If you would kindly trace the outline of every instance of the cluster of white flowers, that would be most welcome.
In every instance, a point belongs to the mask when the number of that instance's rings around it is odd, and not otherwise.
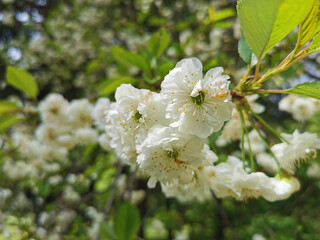
[[[30,108],[34,113],[38,112],[40,117],[39,126],[35,129],[31,129],[24,125],[16,126],[11,133],[12,143],[3,142],[3,146],[17,150],[17,153],[12,156],[5,159],[1,169],[8,178],[16,181],[28,179],[30,183],[33,192],[40,195],[37,199],[37,205],[42,206],[44,199],[40,194],[41,190],[38,184],[39,180],[53,187],[61,186],[61,199],[66,205],[71,206],[79,203],[82,199],[78,188],[88,188],[92,181],[83,174],[68,173],[65,177],[60,173],[70,165],[70,153],[84,146],[98,143],[104,134],[99,135],[105,127],[105,117],[104,112],[109,108],[110,100],[106,98],[100,98],[94,105],[90,103],[88,99],[80,99],[69,102],[62,95],[55,93],[51,93],[44,100],[40,102],[37,108]],[[28,219],[32,222],[38,222],[36,229],[36,235],[42,239],[60,239],[60,235],[64,233],[76,215],[76,212],[68,207],[64,210],[58,209],[49,213],[45,212],[41,212],[36,220],[34,214]],[[7,206],[9,200],[15,199],[13,206],[18,209],[31,209],[31,203],[25,196],[22,191],[12,192],[8,189],[0,188],[0,206]],[[88,230],[91,235],[98,235],[100,217],[93,220],[92,226]],[[0,213],[4,215],[6,220],[10,215],[10,211],[4,211],[5,207]],[[8,227],[0,225],[0,232],[8,230]],[[14,236],[11,232],[9,236]]]
[[[319,100],[312,98],[303,97],[295,95],[289,95],[283,98],[282,98],[280,102],[279,103],[279,109],[286,112],[291,113],[294,119],[302,122],[308,120],[316,113],[320,111],[320,100]]]
[[[99,99],[94,106],[86,99],[75,100],[68,102],[61,94],[51,93],[40,103],[38,108],[41,120],[40,124],[35,131],[35,135],[27,134],[28,129],[24,128],[16,128],[12,135],[13,144],[19,152],[22,158],[18,161],[14,161],[8,157],[4,163],[3,168],[8,177],[14,179],[20,179],[26,177],[39,177],[43,172],[48,173],[58,172],[61,167],[60,165],[66,163],[68,159],[68,153],[77,146],[97,143],[99,139],[98,128],[104,128],[104,112],[108,107],[110,99],[104,98]],[[53,184],[60,181],[58,178],[51,179]],[[97,126],[95,129],[93,125]]]
[[[201,63],[196,57],[179,61],[175,68],[169,72],[162,83],[160,94],[143,89],[137,89],[130,85],[124,84],[117,89],[115,96],[117,102],[111,103],[106,113],[106,123],[105,144],[109,143],[109,147],[113,149],[122,162],[130,165],[149,177],[148,186],[153,189],[159,181],[162,189],[167,197],[176,197],[182,201],[196,200],[203,201],[211,198],[212,191],[218,197],[231,196],[239,200],[262,197],[270,201],[285,199],[300,188],[300,184],[294,177],[269,177],[260,171],[251,173],[249,168],[244,169],[243,163],[235,157],[229,156],[228,161],[216,164],[217,157],[207,144],[207,137],[213,133],[220,130],[225,122],[236,116],[229,90],[229,76],[223,74],[223,69],[219,67],[211,69],[203,76]],[[255,154],[260,154],[264,152],[265,146],[254,129],[248,136],[254,144],[251,147]],[[258,113],[264,110],[264,106],[254,103],[258,96],[248,97],[251,108]],[[228,124],[236,118],[226,124],[224,129],[235,127]],[[238,127],[241,135],[240,122]],[[231,137],[223,140],[233,139]],[[247,149],[249,144],[245,143]]]
[[[106,134],[111,147],[124,162],[138,168],[150,177],[148,187],[154,187],[158,181],[162,184],[188,184],[195,181],[197,169],[206,166],[210,166],[217,159],[215,155],[206,144],[206,139],[211,133],[220,129],[225,121],[230,119],[232,107],[231,99],[228,88],[229,82],[229,77],[222,74],[223,68],[215,68],[208,71],[206,75],[202,77],[202,64],[197,58],[181,60],[176,66],[165,78],[161,85],[161,90],[160,94],[144,89],[140,90],[128,85],[121,85],[115,93],[116,103],[112,103],[106,114]]]
[[[113,150],[123,164],[127,164],[138,171],[139,175],[148,177],[148,187],[154,188],[159,181],[162,190],[167,197],[175,197],[182,201],[203,201],[211,198],[213,193],[219,198],[231,196],[238,200],[262,197],[271,202],[287,198],[301,187],[295,177],[278,175],[270,177],[261,172],[254,172],[236,157],[229,156],[227,161],[217,163],[218,158],[207,143],[211,134],[222,129],[222,133],[216,142],[218,146],[227,144],[230,140],[239,140],[242,132],[239,114],[233,106],[229,90],[229,76],[224,75],[221,67],[212,68],[203,76],[201,62],[195,58],[181,60],[176,66],[164,79],[159,93],[144,89],[138,89],[128,84],[120,85],[115,94],[116,102],[111,103],[108,98],[99,98],[93,106],[88,99],[68,101],[60,94],[49,94],[39,105],[38,110],[41,120],[33,135],[25,133],[29,129],[18,126],[12,134],[13,145],[20,153],[21,160],[15,161],[9,158],[4,161],[3,170],[8,177],[16,180],[28,177],[46,179],[50,185],[56,186],[64,182],[64,178],[58,173],[68,161],[69,152],[79,146],[100,143],[101,147],[108,151]],[[307,160],[314,157],[320,146],[320,141],[315,134],[294,132],[293,134],[281,134],[288,143],[280,143],[273,145],[271,149],[276,159],[265,152],[266,146],[260,137],[266,135],[254,129],[248,135],[244,143],[244,150],[249,152],[249,139],[251,152],[254,154],[256,161],[263,169],[271,174],[276,174],[281,168],[290,174],[294,174],[294,167]],[[74,204],[82,200],[75,188],[75,174],[68,174],[63,190],[62,199],[67,203]],[[264,111],[264,106],[256,103],[257,94],[246,98],[251,110],[258,114]],[[132,191],[131,201],[136,204],[144,198],[145,191]],[[249,128],[248,116],[244,115],[245,123]],[[81,179],[82,183],[88,185],[88,179]],[[310,175],[317,175],[310,170]]]

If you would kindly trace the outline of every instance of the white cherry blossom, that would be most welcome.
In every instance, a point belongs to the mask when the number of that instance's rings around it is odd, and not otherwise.
[[[97,142],[98,140],[98,134],[95,129],[90,128],[86,127],[88,128],[80,128],[75,131],[75,139],[78,144],[83,145],[93,144]]]
[[[288,198],[289,196],[300,188],[300,184],[298,180],[292,177],[288,178],[270,177],[261,172],[257,172],[249,173],[243,169],[241,161],[235,157],[229,156],[227,162],[218,164],[214,169],[215,174],[212,179],[212,188],[215,194],[219,197],[224,197],[231,196],[238,200],[245,200],[252,198],[257,198],[262,197],[269,201],[273,201],[282,200]]]
[[[167,127],[158,125],[152,128],[144,142],[140,145],[137,148],[139,154],[137,160],[140,168],[151,176],[148,183],[148,187],[154,187],[157,181],[159,181],[164,184],[170,183],[177,181],[182,184],[184,184],[192,182],[194,171],[196,171],[199,167],[211,165],[216,159],[215,153],[207,153],[207,151],[211,151],[205,146],[205,140],[191,135],[187,135],[179,132],[175,129],[171,127]],[[209,156],[214,156],[213,159],[207,157]]]
[[[300,133],[296,130],[292,134],[284,134],[286,133],[281,134],[290,144],[285,143],[281,143],[273,145],[271,149],[279,161],[281,167],[288,172],[292,174],[295,166],[299,166],[301,161],[304,162],[310,159],[315,157],[318,149],[320,149],[320,140],[317,136],[317,134],[313,134],[308,132]]]
[[[55,124],[59,125],[61,124],[65,124],[67,120],[67,112],[69,104],[69,103],[62,95],[55,93],[50,93],[39,105],[39,109],[41,118],[44,123],[51,124]]]
[[[109,140],[109,144],[110,148],[114,150],[116,154],[122,162],[134,166],[135,164],[137,155],[136,148],[135,137],[130,135],[125,132],[125,130],[121,124],[121,118],[117,110],[119,104],[115,103],[111,103],[109,108],[106,112],[106,126],[105,130],[106,135],[105,138]]]
[[[256,161],[263,169],[269,173],[274,174],[279,171],[279,169],[276,161],[273,157],[273,156],[267,153],[263,152],[256,155]]]
[[[71,127],[76,128],[82,127],[91,126],[93,122],[93,119],[91,115],[93,108],[92,104],[90,103],[88,99],[76,99],[78,100],[73,100],[70,104],[68,110],[69,124],[70,122]]]
[[[119,115],[120,124],[123,128],[125,133],[129,136],[134,136],[142,141],[143,141],[147,134],[148,129],[157,124],[165,124],[169,121],[165,119],[165,105],[162,101],[160,95],[156,93],[149,90],[143,89],[137,89],[129,84],[123,84],[116,90],[115,96],[118,106],[117,110]]]
[[[110,100],[107,98],[99,98],[97,102],[96,102],[92,111],[92,116],[95,121],[96,125],[101,129],[104,129],[105,127],[105,111],[107,111],[109,107],[110,103]]]
[[[260,172],[255,172],[250,174],[246,172],[243,168],[242,162],[237,158],[230,155],[225,163],[221,163],[215,166],[215,177],[213,178],[212,187],[215,193],[219,198],[224,197],[231,196],[238,200],[246,200],[250,198],[259,198],[262,194],[265,184],[268,180],[268,177],[264,174]]]
[[[283,178],[275,177],[273,178],[269,178],[268,184],[266,184],[270,187],[266,189],[263,193],[262,197],[271,202],[286,199],[292,195],[292,194],[300,189],[300,184],[298,180],[296,178],[292,177],[288,178]]]
[[[312,162],[308,168],[307,172],[307,176],[311,178],[318,179],[320,179],[320,164],[316,162]]]
[[[178,127],[179,131],[186,133],[195,135],[202,138],[208,137],[213,132],[220,130],[224,123],[231,118],[232,106],[231,97],[229,91],[229,75],[222,75],[223,71],[223,67],[218,67],[211,69],[203,77],[201,61],[196,58],[184,59],[177,63],[176,67],[167,75],[161,85],[161,93],[168,102],[166,117],[172,120],[171,127]]]
[[[307,120],[311,118],[316,112],[320,110],[319,106],[320,102],[319,100],[311,98],[294,95],[289,95],[285,97],[280,100],[279,105],[279,109],[286,112],[291,113],[294,119],[302,122]]]
[[[161,184],[161,188],[166,197],[173,197],[177,198],[181,202],[186,202],[197,201],[202,202],[208,200],[212,198],[211,187],[211,180],[215,175],[214,166],[207,166],[203,167],[200,167],[196,170],[195,170],[193,174],[193,178],[191,182],[187,184],[181,184],[177,181],[169,184]]]

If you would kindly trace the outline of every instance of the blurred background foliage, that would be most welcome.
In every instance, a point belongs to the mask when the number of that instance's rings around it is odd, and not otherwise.
[[[137,87],[158,91],[161,81],[180,59],[193,56],[199,58],[204,64],[204,71],[216,66],[223,66],[235,86],[246,69],[245,63],[238,57],[238,41],[242,35],[236,14],[236,0],[195,1],[191,0],[172,1],[168,0],[75,0],[66,1],[55,0],[0,0],[0,99],[18,99],[24,104],[35,104],[5,82],[5,70],[8,65],[24,69],[33,75],[39,86],[38,102],[51,92],[61,93],[67,100],[87,98],[94,102],[100,96],[112,98],[117,87],[123,83],[130,83]],[[70,153],[68,161],[58,171],[46,173],[40,178],[9,179],[0,168],[0,187],[11,189],[11,193],[0,192],[0,239],[112,239],[113,231],[110,226],[116,223],[115,216],[123,220],[122,211],[135,211],[120,204],[129,199],[133,189],[142,193],[138,201],[131,201],[139,210],[141,221],[138,232],[140,238],[153,240],[178,239],[250,239],[256,234],[261,234],[267,239],[295,239],[320,240],[320,218],[319,213],[320,181],[306,176],[307,165],[301,165],[296,174],[301,182],[301,190],[285,201],[270,203],[262,199],[239,202],[229,198],[220,200],[213,197],[211,201],[203,203],[180,203],[174,199],[166,199],[159,188],[148,190],[145,179],[135,178],[127,167],[119,168],[113,154],[95,145],[78,146]],[[258,101],[266,106],[264,117],[274,127],[292,132],[296,129],[320,133],[319,112],[306,122],[297,122],[287,113],[278,110],[279,95],[262,96]],[[320,72],[317,68],[320,58],[314,55],[274,78],[270,86],[280,88],[287,88],[297,83],[319,79]],[[262,67],[264,71],[280,62],[292,49],[296,40],[296,33],[292,33],[263,59]],[[213,145],[220,133],[211,136],[210,144],[222,162],[230,154],[239,148],[239,142],[220,148]],[[39,120],[35,115],[23,121],[31,133]],[[77,199],[68,201],[63,197],[64,191],[75,192]],[[58,184],[53,184],[53,176],[61,176],[63,180]],[[10,154],[13,159],[21,157],[13,149]],[[5,161],[6,155],[0,151],[0,165]],[[113,206],[107,206],[114,197]],[[7,132],[1,137],[5,138],[11,133]],[[116,179],[117,183],[116,192],[113,186]]]

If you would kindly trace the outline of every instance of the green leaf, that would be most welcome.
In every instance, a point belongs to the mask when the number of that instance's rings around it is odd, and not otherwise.
[[[157,68],[157,72],[162,78],[168,74],[170,70],[174,68],[174,64],[170,62],[166,62],[162,64]]]
[[[38,193],[40,197],[46,198],[50,193],[51,191],[51,187],[49,183],[43,181],[39,181],[38,184],[38,189],[39,193]]]
[[[309,48],[310,51],[315,52],[320,50],[320,33],[318,33],[313,40]]]
[[[150,77],[146,74],[143,74],[143,79],[147,82],[151,84],[153,84],[161,79],[158,77]]]
[[[238,51],[240,56],[246,63],[250,64],[251,62],[252,52],[249,45],[248,44],[244,36],[245,35],[242,35],[239,41],[238,46]]]
[[[118,87],[122,84],[133,84],[137,81],[134,78],[125,76],[120,76],[122,77],[117,77],[108,79],[102,82],[99,86],[99,95],[103,95],[108,94],[115,92]]]
[[[157,58],[161,56],[163,53],[168,47],[170,42],[170,38],[168,33],[167,32],[164,28],[161,28],[159,32],[153,33],[147,43],[147,49],[153,56]]]
[[[299,27],[300,41],[300,46],[302,46],[312,39],[315,35],[315,32],[319,18],[319,0],[314,0],[314,2],[310,12],[304,20],[300,25]]]
[[[297,85],[292,88],[287,90],[286,92],[295,94],[307,97],[311,97],[320,100],[320,83],[319,81],[315,81],[313,82],[307,82],[300,84]]]
[[[160,33],[156,32],[154,33],[153,33],[147,43],[147,48],[148,52],[149,52],[154,56],[158,55],[157,54],[157,48],[159,40],[159,34]]]
[[[7,113],[13,111],[17,109],[19,109],[19,107],[17,103],[7,100],[0,100],[0,114]]]
[[[139,229],[140,223],[140,215],[138,210],[135,206],[130,203],[123,203],[118,209],[115,214],[114,221],[114,228],[115,232],[119,239],[120,240],[132,240],[137,233]]]
[[[257,64],[257,59],[254,53],[252,53],[252,52],[249,45],[248,44],[244,36],[245,35],[242,35],[239,41],[238,46],[238,51],[240,56],[246,63],[252,67],[253,66]]]
[[[86,67],[86,71],[88,74],[98,71],[100,68],[100,64],[98,60],[91,60],[91,61],[87,63]]]
[[[213,22],[214,21],[215,11],[214,7],[213,6],[209,6],[208,11],[208,16],[209,14],[208,19],[209,19],[208,22]]]
[[[35,80],[32,75],[27,72],[27,71],[9,66],[7,66],[6,74],[6,78],[8,83],[9,84],[15,88],[23,92],[27,95],[35,99],[38,93],[38,86]]]
[[[160,33],[160,41],[159,48],[157,53],[157,57],[161,56],[166,49],[167,49],[170,43],[170,37],[168,33],[165,29],[166,28],[161,28]]]
[[[117,240],[118,238],[116,237],[114,232],[113,229],[109,223],[105,221],[106,222],[101,222],[99,228],[99,230],[100,240]]]
[[[288,35],[288,33],[304,20],[310,11],[315,0],[258,0],[238,0],[237,9],[241,27],[244,35],[249,45],[256,56],[260,58],[279,42]]]
[[[233,8],[224,8],[226,9],[222,9],[216,12],[215,11],[214,18],[214,22],[220,21],[231,17],[234,17],[236,14]]]
[[[150,69],[149,63],[147,61],[144,56],[134,53],[130,52],[120,47],[115,46],[110,48],[111,49],[111,53],[117,62],[127,65],[133,65],[144,71],[149,71]]]
[[[112,183],[114,180],[115,175],[116,171],[114,168],[110,168],[106,170],[99,176],[98,180],[95,181],[94,189],[98,192],[102,192],[108,189],[108,188]]]
[[[18,117],[13,115],[7,114],[3,114],[5,115],[0,115],[0,133],[3,133],[4,132],[13,125],[20,121],[22,119]]]
[[[316,36],[320,31],[320,14],[319,12],[319,16],[317,24],[315,29],[314,32],[313,36]]]

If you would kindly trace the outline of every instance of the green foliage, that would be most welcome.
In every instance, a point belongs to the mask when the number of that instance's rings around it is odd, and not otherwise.
[[[247,41],[255,55],[260,58],[264,56],[268,51],[284,38],[300,23],[306,18],[315,0],[296,0],[293,5],[291,0],[263,0],[259,1],[253,0],[240,0],[238,2],[237,9],[241,27],[244,35]]]
[[[19,109],[19,105],[18,107],[17,103],[7,100],[0,100],[0,114],[2,114],[14,111],[15,110]]]
[[[10,66],[7,66],[7,69],[6,76],[8,84],[9,84],[15,88],[23,92],[30,97],[35,98],[37,98],[36,97],[38,93],[38,87],[36,82],[34,78],[27,71]]]
[[[3,114],[5,115],[0,115],[0,133],[2,133],[4,132],[9,128],[20,121],[21,119],[21,118],[14,115],[8,114]]]
[[[127,65],[132,65],[137,67],[142,70],[147,71],[151,70],[150,69],[150,66],[145,57],[141,55],[134,53],[128,51],[121,47],[120,47],[115,46],[110,48],[112,55],[115,59],[118,62]]]
[[[226,8],[224,9],[223,9],[219,11],[215,11],[213,14],[212,20],[213,22],[217,22],[228,18],[233,17],[237,14],[236,13],[233,8]]]
[[[251,65],[252,57],[252,52],[249,45],[248,44],[244,36],[245,35],[242,35],[239,41],[238,46],[238,51],[240,56],[247,64]]]
[[[320,100],[320,82],[316,81],[312,82],[307,82],[300,84],[298,84],[292,88],[287,90],[286,92],[295,94],[307,97],[311,97]]]
[[[318,33],[314,38],[310,46],[309,45],[309,50],[312,52],[316,52],[320,50],[320,33]]]
[[[299,45],[302,46],[312,39],[315,35],[315,32],[319,18],[319,0],[314,0],[314,2],[310,12],[301,24],[300,24],[299,28],[300,42],[297,44],[301,44]]]
[[[97,192],[102,192],[106,190],[112,183],[112,182],[114,179],[115,173],[115,169],[113,168],[109,168],[111,169],[108,169],[103,172],[95,183],[95,185],[94,187]]]
[[[164,76],[168,74],[170,70],[174,68],[174,64],[173,64],[170,62],[166,62],[162,64],[158,67],[157,72],[162,78],[166,77]]]
[[[114,223],[114,230],[119,240],[132,240],[137,233],[140,225],[140,214],[138,209],[133,205],[129,203],[124,203],[119,206],[119,207],[116,213],[115,212]]]
[[[156,32],[153,34],[151,36],[148,42],[147,43],[147,49],[154,57],[159,58],[168,47],[170,42],[170,38],[168,32],[163,28],[161,28],[160,31]]]
[[[252,239],[253,234],[260,233],[268,239],[299,239],[303,240],[318,239],[320,224],[318,200],[320,185],[319,180],[311,180],[306,174],[309,163],[301,165],[296,174],[301,184],[301,191],[288,200],[269,203],[261,199],[249,200],[245,203],[236,201],[232,198],[211,199],[203,203],[192,202],[181,203],[175,199],[166,198],[158,185],[156,189],[147,189],[146,180],[138,176],[123,180],[130,175],[126,165],[117,176],[115,165],[117,160],[114,154],[95,144],[88,146],[78,146],[70,152],[69,158],[62,161],[52,160],[45,162],[40,159],[25,159],[12,139],[12,133],[21,132],[31,138],[40,120],[37,114],[30,115],[30,99],[21,98],[24,93],[33,98],[38,95],[40,102],[49,92],[59,92],[68,99],[89,98],[92,105],[96,99],[90,97],[108,95],[111,99],[118,86],[124,83],[159,92],[160,83],[179,60],[186,57],[199,57],[203,62],[205,71],[217,66],[222,66],[231,79],[231,89],[237,90],[236,84],[243,73],[237,52],[248,65],[252,65],[253,49],[262,56],[279,41],[285,37],[294,26],[300,24],[301,44],[314,38],[311,45],[287,60],[294,61],[294,57],[320,50],[320,24],[316,6],[319,0],[238,0],[240,21],[244,34],[241,38],[236,23],[235,1],[223,0],[210,2],[203,0],[193,1],[101,1],[81,0],[61,1],[48,1],[38,9],[45,19],[29,32],[40,32],[42,40],[34,44],[24,32],[32,26],[32,13],[28,24],[21,24],[14,18],[14,25],[8,25],[16,34],[9,43],[4,43],[1,58],[3,66],[12,65],[32,72],[42,91],[30,94],[29,84],[16,83],[22,92],[16,93],[7,85],[0,95],[6,99],[20,98],[24,105],[10,100],[0,101],[0,189],[9,188],[13,195],[0,203],[5,219],[9,214],[15,217],[14,225],[4,226],[5,231],[14,239],[21,239],[22,234],[28,239],[47,239],[51,238],[74,239],[104,239],[109,240],[135,239],[157,240],[178,239],[183,229],[188,229],[189,239]],[[260,93],[259,103],[264,103],[268,114],[262,113],[273,127],[285,132],[301,131],[320,132],[319,113],[315,113],[312,118],[302,124],[293,120],[287,113],[280,111],[269,101],[274,95]],[[278,70],[277,66],[288,54],[296,42],[296,34],[292,34],[271,54],[264,57],[258,77],[267,69]],[[298,64],[284,72],[270,75],[263,86],[267,90],[274,87],[285,88],[290,80],[303,72],[303,66]],[[224,146],[216,145],[217,138],[223,134],[221,130],[210,135],[208,144],[219,158],[215,165],[226,161],[230,153],[235,153],[239,148],[239,140]],[[315,82],[298,85],[287,92],[320,99],[319,85]],[[139,209],[129,203],[121,204],[127,200],[128,189],[133,191],[130,201],[134,202],[135,190],[142,190],[146,195]],[[14,61],[6,55],[13,42],[23,52],[21,60]],[[26,3],[14,1],[2,10],[6,20],[8,12],[13,14],[16,5],[19,12]],[[19,175],[22,163],[37,169],[38,175]],[[13,168],[18,170],[16,178],[4,173],[9,158]],[[106,204],[112,195],[113,200],[109,213],[105,214]],[[40,224],[43,213],[51,216],[47,223]],[[23,122],[11,131],[3,132],[21,120],[24,115]],[[44,238],[34,232],[39,228],[41,234],[42,227],[47,233]],[[68,189],[73,189],[74,200],[67,199]],[[34,226],[34,230],[24,223],[24,215]],[[67,220],[70,212],[76,214],[70,225]],[[253,71],[249,72],[245,83],[251,83]],[[20,204],[21,193],[26,196],[25,204]],[[271,144],[277,140],[272,136],[266,135]],[[144,217],[139,233],[140,215]],[[95,128],[100,136],[104,130]],[[37,3],[32,3],[31,10],[36,8]],[[133,186],[124,186],[126,182],[131,182]],[[59,165],[58,169],[50,170],[55,165]],[[308,13],[303,20],[302,12]],[[0,240],[3,233],[0,225]],[[260,128],[260,120],[255,123]],[[311,161],[319,162],[319,157]],[[252,39],[248,41],[248,32]]]
[[[117,238],[111,225],[106,221],[105,222],[101,222],[99,228],[99,230],[100,240],[118,240],[118,238]]]
[[[43,181],[39,181],[38,184],[38,186],[39,196],[45,198],[50,194],[51,190],[50,184],[47,182]]]
[[[99,88],[99,95],[104,95],[109,94],[113,92],[122,84],[133,84],[137,81],[133,78],[128,76],[120,76],[122,77],[118,77],[107,79],[100,83]]]

